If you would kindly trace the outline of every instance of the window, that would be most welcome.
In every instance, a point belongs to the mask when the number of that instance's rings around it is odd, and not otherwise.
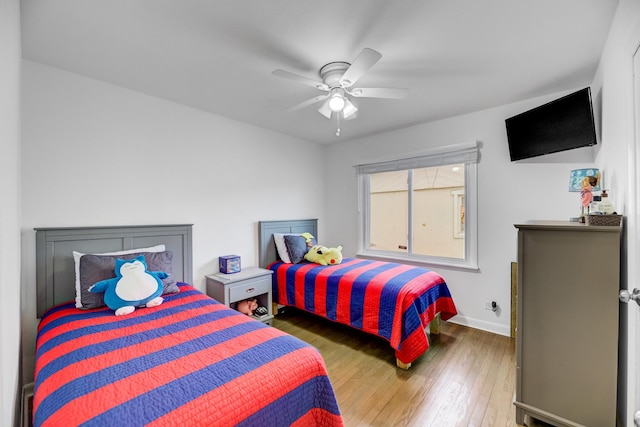
[[[360,207],[359,228],[359,256],[477,269],[477,165],[479,158],[479,142],[446,147],[407,157],[392,159],[357,165]]]

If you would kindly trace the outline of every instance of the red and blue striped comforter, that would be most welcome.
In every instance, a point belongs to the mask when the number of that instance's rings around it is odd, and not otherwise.
[[[273,263],[269,267],[273,272],[273,302],[297,307],[335,321],[387,339],[396,352],[396,358],[404,363],[410,363],[426,351],[429,345],[425,329],[428,324],[440,312],[442,320],[446,320],[457,314],[456,308],[444,279],[439,274],[423,268],[402,264],[349,258],[345,258],[340,265],[326,266],[304,262],[299,264]]]
[[[317,350],[298,339],[228,308],[187,285],[179,283],[180,293],[165,296],[165,302],[158,307],[138,309],[132,315],[116,317],[108,308],[86,311],[79,311],[72,302],[55,307],[42,317],[38,330],[34,406],[34,422],[36,426],[108,425],[112,426],[151,425],[342,426],[342,421],[323,360]]]

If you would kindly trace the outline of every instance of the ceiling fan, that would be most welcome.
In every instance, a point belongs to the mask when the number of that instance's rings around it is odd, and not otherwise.
[[[404,99],[408,94],[408,89],[402,88],[368,88],[354,87],[355,83],[363,76],[366,71],[379,61],[382,55],[373,49],[364,48],[352,64],[345,62],[331,62],[323,66],[319,71],[322,81],[315,80],[287,71],[278,69],[271,73],[276,76],[296,81],[313,87],[326,93],[310,99],[287,109],[289,111],[298,110],[324,100],[318,111],[324,116],[330,119],[334,112],[338,118],[353,119],[358,109],[348,97],[363,98],[373,98]]]

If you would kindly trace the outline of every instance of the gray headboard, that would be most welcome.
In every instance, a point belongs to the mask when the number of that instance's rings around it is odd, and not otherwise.
[[[192,283],[192,224],[174,225],[116,226],[108,227],[46,228],[36,228],[36,277],[37,299],[37,316],[41,317],[49,307],[75,299],[75,271],[73,251],[85,253],[100,253],[147,247],[162,244],[173,253],[173,276],[176,281]]]
[[[268,221],[259,221],[259,266],[265,268],[271,263],[279,259],[273,239],[273,233],[299,233],[310,232],[318,241],[317,226],[317,219],[308,219],[304,220]]]

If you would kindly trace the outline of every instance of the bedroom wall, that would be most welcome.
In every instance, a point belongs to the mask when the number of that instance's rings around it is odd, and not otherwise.
[[[632,167],[631,149],[634,143],[633,78],[632,59],[634,52],[640,47],[640,3],[636,0],[621,0],[593,83],[603,88],[603,123],[602,130],[603,148],[598,154],[596,161],[603,169],[608,171],[605,184],[609,188],[615,207],[627,212],[627,200],[629,192],[638,191],[629,180],[629,168]]]
[[[632,289],[637,286],[639,256],[631,241],[637,237],[640,224],[640,219],[637,206],[632,206],[632,194],[638,199],[637,166],[633,160],[634,154],[639,148],[636,142],[640,135],[634,135],[634,121],[640,112],[634,111],[633,101],[634,83],[632,64],[632,57],[640,45],[640,2],[636,0],[620,0],[594,82],[603,88],[603,148],[596,159],[599,166],[608,171],[614,204],[619,211],[626,214],[625,222],[626,240],[623,250],[621,288]],[[621,320],[619,332],[621,353],[618,377],[618,411],[623,425],[633,425],[634,414],[638,408],[637,399],[638,354],[636,350],[638,337],[637,308],[632,304],[620,304]]]
[[[322,148],[317,145],[87,78],[27,60],[23,64],[23,139],[22,143],[23,215],[23,287],[29,303],[22,312],[29,331],[35,329],[35,255],[33,227],[179,223],[193,223],[194,285],[204,291],[204,275],[217,271],[217,257],[226,254],[240,254],[243,266],[257,265],[257,221],[302,218],[323,218],[324,205],[323,194],[308,190],[304,177],[310,158],[318,168],[323,168]],[[25,358],[33,355],[33,332],[26,342]],[[25,376],[30,376],[34,365],[29,361],[25,366]]]
[[[20,282],[20,96],[20,72],[21,60],[19,0],[0,1],[0,50],[2,57],[0,64],[0,147],[0,200],[2,200],[2,209],[0,225],[0,285],[4,291],[0,302],[0,346],[4,349],[0,353],[0,426],[12,426],[19,419],[17,415],[20,397],[20,288],[13,285]]]
[[[415,126],[388,133],[330,146],[326,153],[326,164],[330,166],[326,188],[327,214],[325,228],[330,243],[341,242],[345,255],[353,254],[357,249],[357,193],[355,165],[371,160],[404,153],[414,153],[434,147],[450,145],[477,140],[482,142],[481,157],[478,169],[478,213],[479,217],[478,252],[480,270],[476,272],[438,267],[432,267],[442,274],[450,288],[460,314],[452,321],[504,335],[510,336],[511,263],[517,260],[517,234],[514,224],[532,220],[555,219],[566,220],[579,214],[579,194],[567,192],[570,169],[592,166],[596,149],[590,148],[574,150],[520,162],[510,162],[504,119],[571,92],[567,91],[548,96],[486,110],[470,114]],[[485,309],[485,302],[496,301],[500,308],[496,313]],[[330,188],[341,188],[341,192],[331,192]],[[599,97],[597,91],[594,95],[597,104]]]

